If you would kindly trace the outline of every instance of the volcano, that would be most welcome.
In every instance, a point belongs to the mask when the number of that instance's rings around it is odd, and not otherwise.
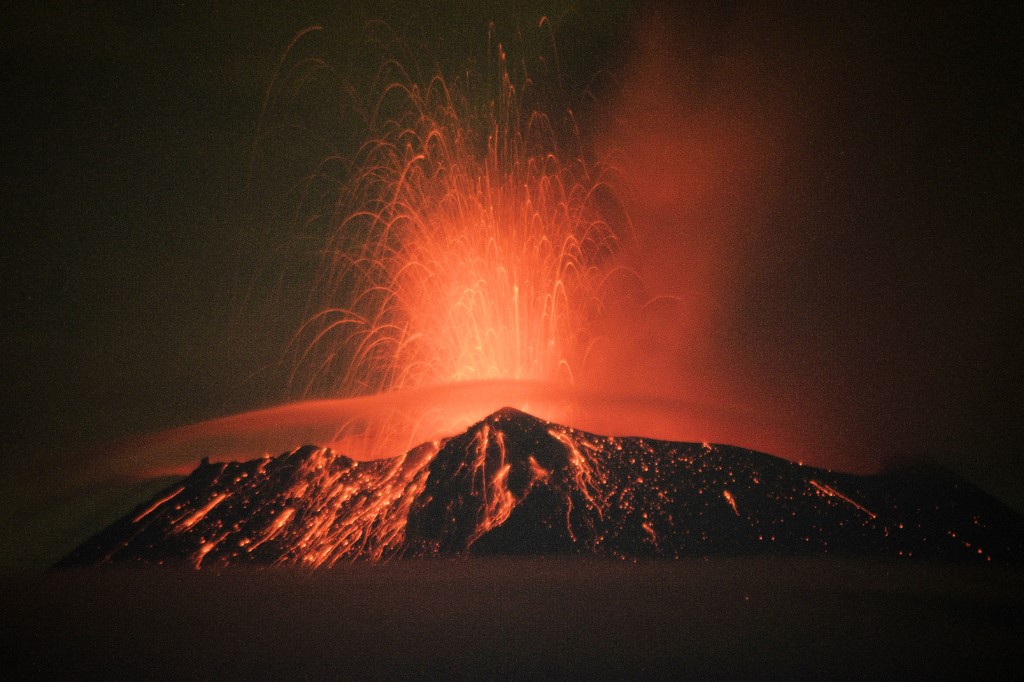
[[[196,567],[253,564],[329,565],[347,560],[464,555],[587,555],[618,558],[828,554],[861,557],[1020,562],[1024,559],[1024,518],[949,471],[921,466],[867,477],[831,471],[732,446],[602,436],[551,423],[507,407],[478,422],[459,435],[420,446],[399,457],[362,463],[330,450],[307,445],[281,455],[242,462],[214,463],[204,460],[188,477],[164,490],[77,548],[61,564],[76,565],[114,562],[189,563]]]

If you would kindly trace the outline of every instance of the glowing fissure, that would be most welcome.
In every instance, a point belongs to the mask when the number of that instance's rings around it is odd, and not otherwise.
[[[138,514],[133,520],[134,522],[138,522],[148,515],[156,509],[172,499],[185,490],[182,485],[171,492],[165,495],[160,497]]]
[[[177,527],[178,531],[187,530],[191,528],[204,518],[212,509],[222,502],[228,497],[228,493],[222,493],[215,496],[205,505],[183,519]]]
[[[877,516],[876,514],[829,485],[821,483],[812,479],[807,482],[823,495],[839,499],[854,507],[873,519]]]
[[[740,514],[739,509],[734,496],[729,491],[724,489],[723,491],[723,495],[726,501],[730,506],[738,517]]]
[[[472,462],[474,486],[473,493],[481,498],[484,502],[480,512],[476,528],[470,539],[471,543],[493,528],[500,525],[508,518],[517,501],[508,488],[507,481],[511,466],[506,460],[507,455],[502,431],[493,432],[493,438],[498,454],[496,470],[489,476],[487,470],[488,449],[493,431],[487,423],[480,430],[476,440],[475,455]]]

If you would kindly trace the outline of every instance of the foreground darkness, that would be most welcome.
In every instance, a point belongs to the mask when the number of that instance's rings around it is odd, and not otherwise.
[[[991,567],[801,559],[696,560],[630,563],[609,560],[474,559],[402,561],[380,565],[345,564],[326,571],[236,569],[217,572],[134,567],[52,571],[33,578],[5,582],[0,591],[0,672],[8,679],[96,678],[181,679],[464,677],[645,677],[867,679],[907,677],[1013,679],[1024,664],[1024,593],[1019,572]]]

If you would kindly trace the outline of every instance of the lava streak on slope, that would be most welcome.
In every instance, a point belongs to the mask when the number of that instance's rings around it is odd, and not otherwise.
[[[118,561],[187,562],[195,566],[252,563],[329,566],[343,560],[468,554],[584,554],[623,558],[780,553],[1021,561],[1024,557],[1024,523],[1020,517],[962,481],[939,472],[917,471],[865,477],[826,471],[736,447],[599,436],[548,422],[507,407],[448,440],[427,443],[395,458],[359,463],[329,450],[307,446],[282,455],[241,463],[203,464],[187,478],[88,541],[65,560],[66,564]]]

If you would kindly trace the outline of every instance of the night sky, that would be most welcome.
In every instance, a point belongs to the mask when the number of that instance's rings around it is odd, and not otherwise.
[[[293,35],[316,23],[325,29],[303,48],[330,61],[359,85],[375,67],[362,48],[368,18],[382,19],[444,68],[464,68],[486,50],[487,21],[533,45],[539,15],[552,16],[565,82],[594,146],[625,150],[624,169],[653,194],[632,202],[649,292],[687,297],[692,302],[641,321],[647,341],[617,359],[622,381],[657,377],[689,401],[705,390],[717,401],[761,407],[829,452],[821,461],[852,468],[923,456],[935,458],[1023,508],[1024,470],[1018,438],[1024,410],[1020,363],[1022,216],[1021,56],[1018,17],[965,5],[911,10],[761,6],[742,2],[711,11],[580,3],[517,3],[509,9],[398,3],[282,3],[281,8],[210,9],[190,2],[123,13],[92,6],[49,10],[30,3],[6,12],[2,35],[3,166],[0,187],[4,209],[1,367],[4,489],[16,487],[29,462],[67,462],[78,450],[104,442],[279,403],[290,396],[280,362],[285,344],[302,317],[318,243],[293,228],[301,179],[333,147],[350,154],[359,128],[345,118],[342,93],[327,86],[274,113],[272,135],[260,114],[277,65]]]

